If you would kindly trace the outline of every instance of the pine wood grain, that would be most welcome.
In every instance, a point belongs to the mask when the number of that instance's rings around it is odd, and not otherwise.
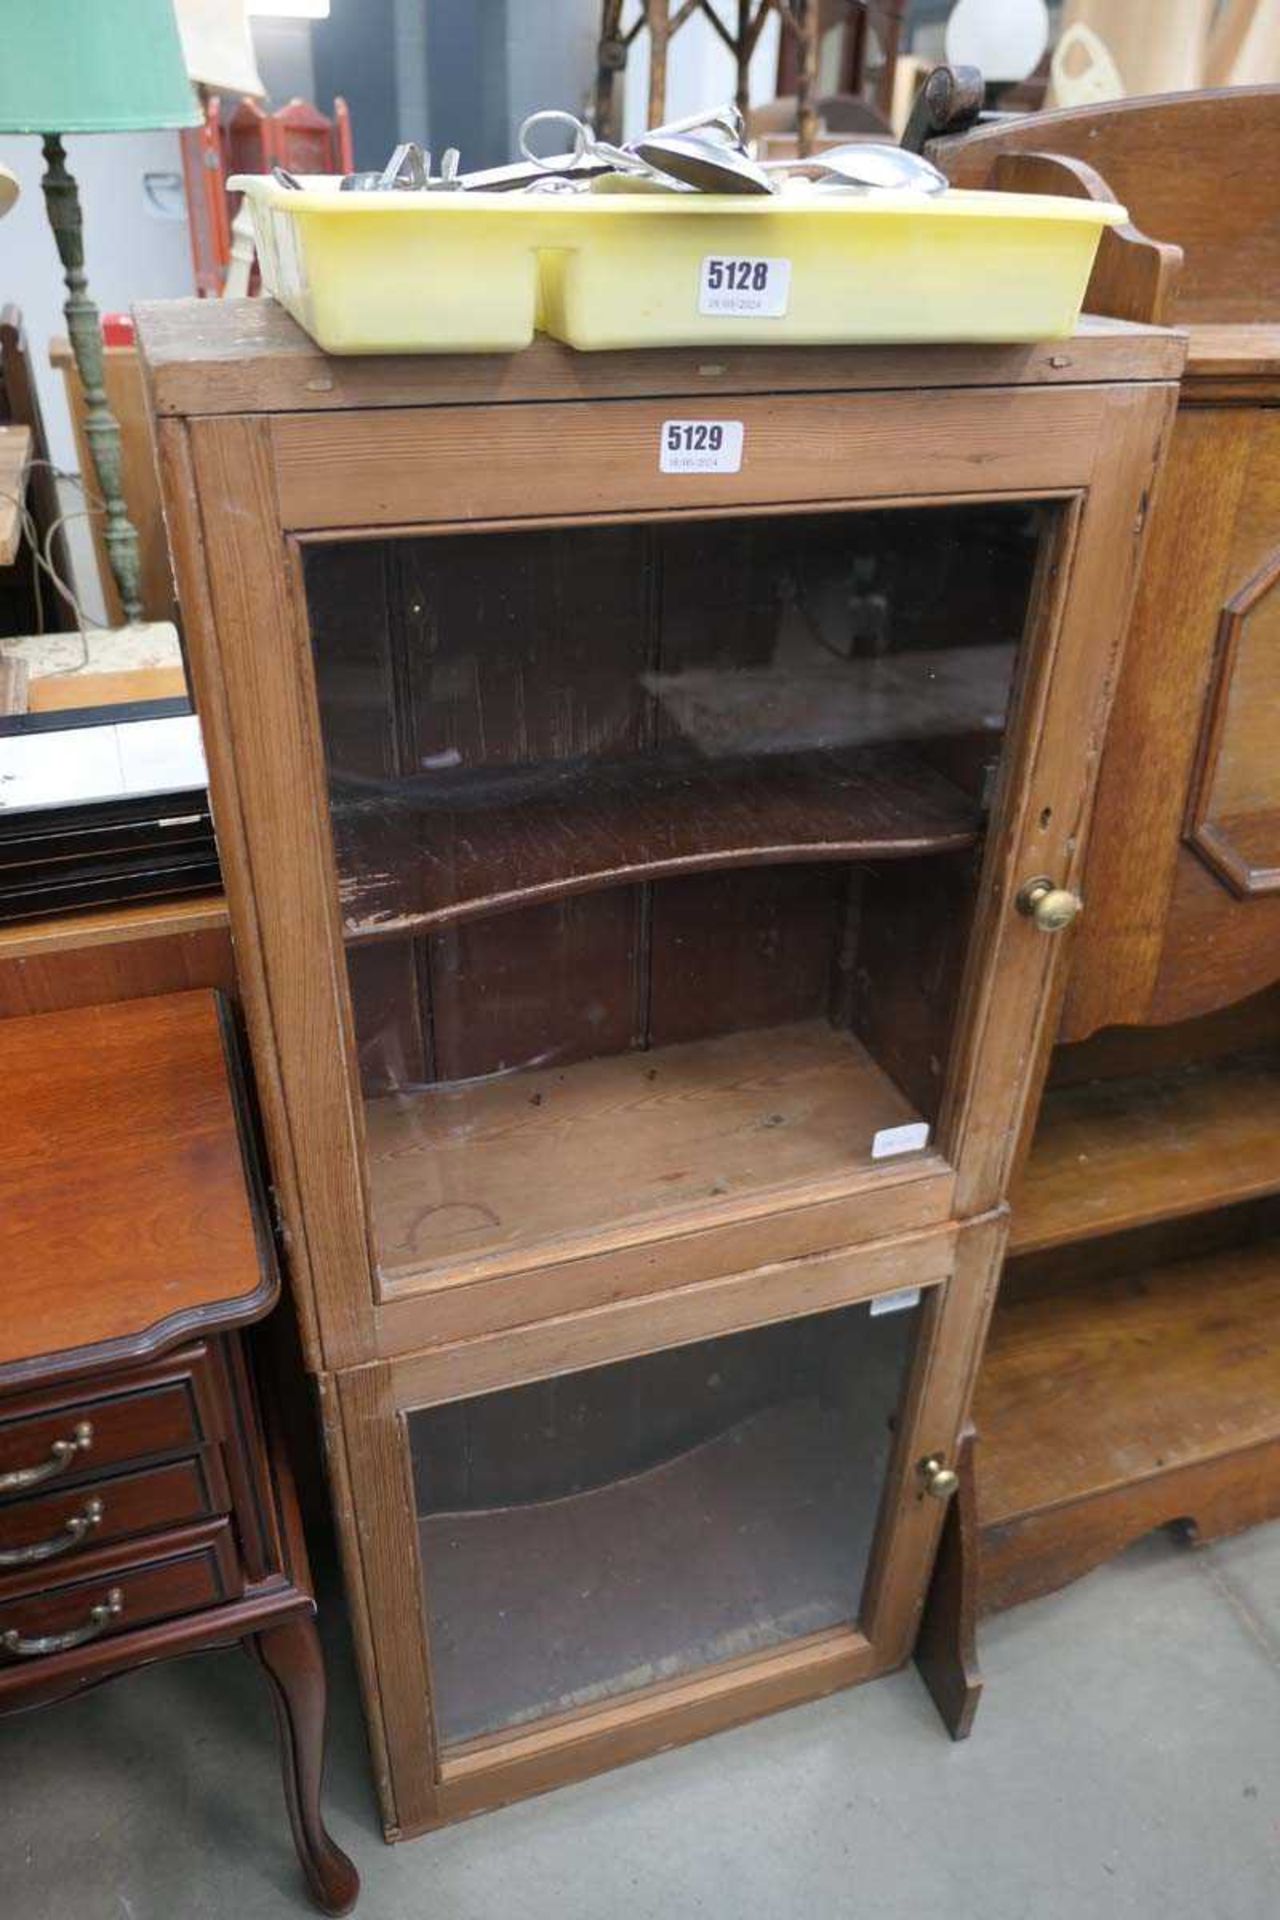
[[[874,1677],[888,1664],[858,1631],[845,1626],[763,1656],[724,1663],[683,1682],[660,1684],[586,1714],[575,1714],[524,1733],[477,1744],[472,1751],[442,1760],[437,1814],[405,1827],[408,1834],[566,1784]]]
[[[721,1276],[696,1288],[677,1284],[645,1296],[620,1296],[591,1312],[537,1322],[404,1355],[391,1363],[395,1403],[407,1410],[542,1379],[808,1313],[815,1313],[907,1287],[934,1288],[952,1272],[958,1230],[950,1225]]]
[[[1146,505],[1173,417],[1176,389],[1123,387],[1107,390],[1090,488],[1043,554],[1044,579],[1028,643],[1029,669],[1015,696],[995,828],[988,836],[980,899],[940,1135],[960,1170],[958,1208],[962,1216],[988,1211],[1004,1199],[1023,1128],[1038,1096],[1066,979],[1064,942],[1044,937],[1028,919],[1009,908],[1026,878],[1044,872],[1067,888],[1078,888],[1093,815],[1096,779],[1142,556]],[[1039,1006],[1030,1053],[1022,1024],[1010,1017],[1018,995]]]
[[[399,528],[618,514],[628,517],[747,505],[890,501],[925,493],[944,496],[1052,492],[1087,485],[1093,470],[1099,393],[1085,387],[1008,389],[997,407],[983,407],[981,393],[964,389],[894,393],[860,392],[831,397],[775,391],[738,397],[733,416],[744,424],[743,459],[738,472],[671,474],[659,470],[661,429],[673,410],[671,398],[423,410],[410,408],[272,416],[264,424],[277,491],[280,525],[293,532]],[[201,422],[200,438],[210,438],[212,423]]]
[[[299,1268],[316,1241],[324,1254],[315,1283],[326,1295],[324,1359],[334,1366],[368,1354],[371,1306],[361,1173],[350,1135],[361,1119],[353,1104],[349,1013],[334,995],[331,956],[337,946],[338,915],[301,580],[282,542],[266,422],[234,420],[200,423],[199,433],[171,449],[177,483],[191,506],[190,486],[198,481],[203,507],[197,528],[184,518],[178,575],[192,596],[186,626],[211,694],[201,698],[226,884],[242,906],[242,986],[255,1045],[268,1051],[261,1083]],[[250,768],[275,790],[269,798],[254,785],[254,805],[242,809],[238,785]],[[309,1172],[307,1219],[295,1202],[295,1178]],[[279,1031],[309,1035],[298,1050],[274,1043]],[[249,900],[244,900],[246,844],[253,850]],[[294,1125],[288,1121],[276,1074],[287,1084]],[[308,1348],[318,1354],[318,1336],[303,1319]],[[267,895],[270,920],[259,921],[257,899]]]
[[[375,1321],[379,1354],[389,1358],[487,1336],[535,1322],[593,1313],[622,1299],[637,1303],[674,1287],[691,1288],[781,1263],[793,1263],[793,1279],[809,1258],[849,1260],[870,1243],[944,1226],[951,1216],[954,1175],[935,1153],[907,1155],[889,1178],[882,1161],[856,1175],[843,1167],[836,1181],[792,1189],[781,1207],[771,1189],[708,1206],[696,1231],[679,1214],[650,1220],[640,1238],[632,1225],[614,1225],[592,1236],[588,1252],[554,1246],[529,1249],[527,1264],[515,1265],[504,1255],[453,1268],[439,1284],[425,1287],[410,1273],[401,1285],[387,1284]]]
[[[308,1238],[299,1197],[299,1173],[290,1130],[266,975],[262,935],[247,848],[246,801],[230,738],[229,697],[215,638],[215,617],[192,452],[185,424],[169,421],[154,422],[156,459],[162,486],[175,577],[181,597],[187,668],[199,714],[216,820],[219,860],[228,893],[227,905],[233,928],[240,1002],[253,1053],[256,1092],[260,1103],[274,1187],[279,1195],[283,1215],[281,1237],[289,1262],[292,1297],[307,1365],[318,1369],[322,1355]]]
[[[446,363],[328,363],[305,344],[282,372],[263,316],[205,315],[226,350],[201,359],[194,334],[152,369],[155,401],[190,417],[161,423],[160,439],[233,916],[244,959],[245,991],[301,1283],[324,1335],[312,1351],[342,1372],[329,1400],[348,1566],[357,1574],[362,1650],[388,1821],[402,1832],[591,1770],[894,1665],[908,1654],[941,1514],[919,1477],[922,1454],[954,1445],[995,1285],[1005,1221],[1000,1206],[1025,1106],[1034,1098],[1066,951],[1011,910],[1021,880],[1043,869],[1069,885],[1078,876],[1096,762],[1141,538],[1145,499],[1170,413],[1182,342],[1135,328],[1095,327],[1049,351],[736,356],[531,356]],[[954,1190],[944,1156],[927,1178],[852,1165],[846,1114],[833,1176],[735,1199],[737,1217],[718,1226],[669,1206],[646,1237],[611,1222],[543,1259],[535,1248],[499,1306],[473,1304],[499,1274],[421,1290],[380,1284],[370,1268],[364,1145],[303,571],[291,531],[423,529],[745,513],[791,514],[870,503],[1023,497],[1053,501],[980,885],[942,1141],[960,1176]],[[575,1370],[894,1286],[930,1286],[869,1588],[868,1628],[698,1678],[439,1767],[433,1745],[422,1591],[403,1414],[416,1405]],[[655,426],[690,394],[737,395],[751,450],[742,473],[679,486],[657,472]],[[571,1172],[574,1188],[626,1180],[593,1138]],[[912,1231],[868,1246],[868,1224],[887,1195]],[[525,1166],[524,1205],[547,1196]]]
[[[190,300],[140,304],[134,312],[154,410],[163,416],[585,399],[665,393],[716,398],[740,392],[1076,383],[1080,381],[1177,378],[1182,356],[1179,341],[1150,328],[1085,316],[1071,340],[1015,346],[670,349],[589,355],[542,337],[515,355],[331,357],[324,354],[274,299]]]
[[[355,1040],[338,957],[336,899],[310,653],[296,551],[282,538],[275,435],[306,423],[279,417],[161,423],[160,433],[191,652],[218,806],[220,847],[235,914],[244,994],[305,1319],[318,1303],[310,1350],[334,1366],[433,1337],[420,1303],[379,1297],[370,1268],[362,1183],[363,1114],[352,1102]],[[963,497],[989,498],[1028,475],[1004,457],[1013,441],[1050,493],[1087,492],[1098,504],[1046,551],[1043,601],[1025,646],[1031,664],[1013,725],[1006,797],[981,893],[972,981],[1000,972],[1000,995],[964,1001],[954,1065],[956,1151],[974,1156],[962,1210],[977,1211],[999,1199],[1018,1133],[1004,1114],[1005,1089],[1033,1066],[1026,1043],[1064,954],[1007,909],[1019,881],[1048,862],[1069,877],[1093,767],[1077,751],[1083,682],[1099,649],[1115,640],[1141,517],[1140,502],[1172,393],[1156,381],[1113,389],[1091,386],[909,395],[834,393],[820,405],[785,393],[760,402],[804,442],[809,473],[816,454],[800,430],[812,418],[846,467],[854,438],[879,423],[853,478],[884,488],[884,446],[901,441],[904,480],[936,497],[940,425],[933,402],[946,400]],[[342,507],[377,518],[405,476],[394,458],[399,433],[437,457],[429,413],[383,410],[312,418],[296,447],[289,475]],[[528,440],[528,408],[452,408],[441,417],[440,433],[464,431],[468,474],[491,471],[468,424],[472,414],[519,416],[510,431]],[[590,459],[578,470],[572,510],[598,520],[604,481],[626,497],[627,475]],[[1063,725],[1050,749],[1031,758],[1031,745],[1051,682]],[[616,437],[626,402],[584,411],[607,418],[584,430],[583,455]],[[1000,1045],[980,1079],[968,1074],[980,1017]],[[1168,340],[1141,332],[1151,350],[1144,372],[1166,367]],[[1062,637],[1056,630],[1079,573],[1081,606]],[[867,362],[854,354],[840,377],[858,380]],[[353,434],[374,466],[347,459]],[[774,380],[778,361],[759,361],[755,378]],[[1099,627],[1098,605],[1114,607],[1116,626]],[[813,1245],[807,1227],[781,1257]],[[221,391],[221,375],[208,369],[210,404]],[[466,506],[446,489],[444,505],[456,515]],[[1098,723],[1105,709],[1105,676],[1099,686]],[[560,419],[585,410],[551,408]]]
[[[1270,904],[1244,916],[1223,890],[1206,885],[1197,854],[1181,843],[1188,786],[1200,747],[1201,715],[1223,607],[1275,547],[1275,489],[1265,449],[1280,383],[1280,269],[1273,168],[1264,163],[1280,126],[1280,89],[1272,86],[1122,101],[988,126],[934,146],[935,155],[957,184],[977,186],[999,165],[1030,164],[1033,150],[1095,171],[1144,232],[1181,246],[1186,257],[1174,300],[1175,316],[1192,322],[1186,380],[1168,466],[1153,505],[1151,536],[1099,785],[1096,828],[1085,888],[1089,904],[1079,935],[1062,1033],[1075,1041],[1109,1023],[1183,1020],[1224,1005],[1265,985],[1280,923]],[[1262,716],[1268,703],[1240,700],[1239,706]]]
[[[927,1494],[920,1472],[920,1461],[931,1456],[953,1463],[969,1410],[980,1357],[996,1297],[1008,1228],[1008,1210],[1002,1207],[966,1222],[956,1231],[950,1282],[927,1299],[916,1363],[886,1491],[885,1511],[894,1513],[897,1523],[883,1528],[876,1541],[864,1599],[863,1624],[869,1638],[896,1666],[909,1658],[924,1608],[927,1580],[944,1518],[944,1505]]]
[[[430,1672],[410,1460],[404,1423],[393,1405],[390,1369],[380,1365],[347,1370],[338,1381],[345,1482],[356,1505],[359,1561],[363,1576],[359,1621],[369,1631],[365,1654],[377,1679],[379,1746],[384,1736],[394,1763],[382,1781],[384,1815],[391,1830],[416,1830],[435,1820],[438,1810],[435,1734],[430,1705]]]
[[[919,1153],[874,1163],[871,1152],[876,1131],[916,1121],[916,1112],[853,1036],[817,1021],[536,1069],[366,1103],[373,1227],[383,1276],[403,1283],[414,1274],[422,1285],[491,1252],[518,1266],[524,1253],[550,1241],[568,1258],[576,1245],[616,1226],[643,1240],[651,1216],[695,1227],[707,1209],[722,1219],[739,1204],[758,1205],[765,1191],[782,1205],[788,1189],[836,1188],[876,1166],[886,1182],[922,1161]]]

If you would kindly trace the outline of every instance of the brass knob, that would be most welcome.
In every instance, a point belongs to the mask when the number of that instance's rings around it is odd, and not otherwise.
[[[1060,932],[1071,924],[1082,911],[1083,903],[1079,896],[1065,889],[1056,887],[1048,876],[1039,876],[1024,884],[1017,897],[1016,905],[1020,913],[1032,919],[1039,930],[1046,933]]]
[[[942,1455],[929,1455],[919,1463],[919,1471],[926,1492],[939,1500],[946,1500],[954,1494],[958,1486],[958,1475],[954,1468],[948,1466]]]

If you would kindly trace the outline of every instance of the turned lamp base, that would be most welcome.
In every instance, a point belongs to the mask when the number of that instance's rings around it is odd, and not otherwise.
[[[102,338],[98,310],[88,293],[84,263],[82,217],[76,181],[67,168],[62,138],[51,132],[42,140],[46,169],[42,182],[49,220],[54,233],[68,291],[64,312],[77,367],[84,387],[86,410],[85,428],[96,482],[105,510],[105,543],[126,621],[133,623],[142,616],[141,579],[138,535],[129,518],[123,494],[120,429],[106,398]]]

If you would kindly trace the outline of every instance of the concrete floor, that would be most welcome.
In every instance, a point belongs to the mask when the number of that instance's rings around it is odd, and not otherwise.
[[[545,1920],[792,1920],[847,1916],[1007,1920],[1275,1920],[1280,1913],[1280,1525],[1197,1553],[1157,1536],[1068,1591],[990,1622],[982,1636],[987,1693],[971,1742],[951,1747],[913,1670],[391,1850],[379,1838],[340,1603],[327,1608],[334,1709],[328,1800],[331,1828],[362,1870],[362,1920]],[[227,1653],[153,1669],[36,1715],[0,1723],[0,1912],[20,1920],[267,1920],[307,1912],[285,1828],[266,1693],[246,1659]]]

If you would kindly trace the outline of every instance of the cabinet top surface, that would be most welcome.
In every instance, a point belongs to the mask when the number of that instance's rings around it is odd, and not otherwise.
[[[0,1337],[0,1389],[160,1350],[194,1331],[208,1331],[260,1317],[275,1300],[277,1277],[247,1187],[237,1103],[224,1050],[221,1008],[216,994],[203,990],[7,1020],[0,1027],[0,1079],[6,1123],[0,1171],[0,1271],[4,1274]]]
[[[1046,385],[1178,379],[1186,355],[1185,334],[1085,315],[1071,339],[1027,345],[697,348],[585,354],[543,338],[516,354],[335,357],[324,354],[273,299],[190,300],[141,304],[134,312],[155,413],[182,416],[622,398],[669,394]]]

